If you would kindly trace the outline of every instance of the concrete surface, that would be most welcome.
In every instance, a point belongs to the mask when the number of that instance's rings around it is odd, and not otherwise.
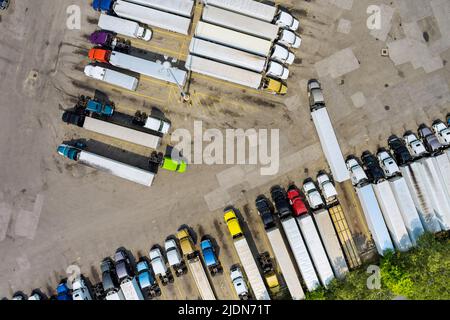
[[[1,88],[0,181],[0,295],[9,297],[18,289],[28,293],[36,287],[51,293],[61,278],[67,277],[66,268],[75,263],[94,282],[99,281],[99,266],[102,259],[113,254],[117,247],[126,247],[136,255],[147,255],[152,244],[161,243],[181,225],[188,224],[199,236],[210,235],[217,241],[225,274],[211,279],[218,298],[236,298],[228,276],[230,266],[239,262],[222,217],[223,207],[231,203],[241,209],[256,249],[260,252],[271,250],[253,205],[257,194],[267,193],[273,184],[301,183],[306,178],[327,167],[315,130],[310,120],[306,88],[307,80],[314,77],[322,81],[329,110],[344,154],[360,155],[362,151],[384,145],[391,134],[401,134],[408,129],[416,130],[418,124],[444,117],[450,110],[449,74],[450,45],[448,0],[400,0],[354,1],[348,0],[282,1],[301,21],[302,47],[294,52],[297,56],[288,81],[289,91],[287,97],[275,97],[210,78],[193,74],[189,90],[192,97],[191,105],[181,104],[177,87],[143,76],[137,92],[128,92],[85,78],[82,72],[90,45],[86,39],[95,29],[98,16],[86,1],[25,0],[12,2],[11,9],[1,14],[0,57]],[[183,175],[160,171],[153,188],[145,188],[76,164],[58,156],[55,151],[60,142],[78,138],[98,140],[115,148],[103,147],[112,156],[127,158],[130,153],[147,157],[150,151],[114,140],[93,136],[79,128],[64,125],[61,120],[62,110],[72,108],[79,94],[93,95],[95,89],[103,91],[116,103],[118,111],[132,115],[137,109],[149,112],[154,107],[160,109],[176,128],[192,130],[194,120],[202,120],[204,128],[273,128],[280,129],[280,152],[282,166],[277,176],[262,177],[257,167],[225,165],[191,165]],[[148,43],[132,40],[135,47],[183,60],[186,56],[190,38],[154,29],[154,39]],[[339,188],[351,229],[362,251],[370,242],[351,187],[343,186]],[[392,17],[377,39],[366,26],[367,7],[373,4],[392,8]],[[198,293],[189,274],[164,287],[162,299],[198,299]],[[66,29],[66,8],[75,2],[81,6],[81,30]],[[381,48],[390,49],[390,57],[381,57]],[[350,21],[351,29],[343,28],[342,21]],[[199,5],[196,10],[196,22],[201,10]],[[171,143],[168,135],[163,142]]]

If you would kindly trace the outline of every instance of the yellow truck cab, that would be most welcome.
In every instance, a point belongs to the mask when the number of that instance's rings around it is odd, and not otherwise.
[[[266,78],[263,83],[262,89],[266,91],[273,94],[284,95],[287,93],[287,86],[282,82],[281,81],[270,78]]]
[[[188,258],[196,253],[195,247],[193,243],[192,239],[187,229],[185,228],[180,230],[179,230],[176,236],[178,239],[180,244],[181,250],[183,255]]]
[[[233,239],[237,238],[243,235],[242,229],[241,228],[237,217],[236,214],[233,209],[230,209],[225,211],[224,215],[224,219],[227,225],[229,231]]]

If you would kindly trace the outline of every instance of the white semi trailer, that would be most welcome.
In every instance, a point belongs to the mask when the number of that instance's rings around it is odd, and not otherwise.
[[[277,226],[272,228],[266,231],[267,235],[272,248],[276,259],[287,286],[293,300],[301,300],[305,298],[304,292],[302,288],[294,266],[292,262],[280,231]]]
[[[194,4],[195,4],[194,0],[127,0],[125,1],[155,9],[164,11],[182,16],[189,18],[192,17]]]
[[[308,251],[296,221],[295,217],[289,217],[281,221],[286,237],[287,238],[292,252],[296,261],[298,267],[308,291],[313,291],[319,287],[320,283],[314,268],[314,266],[308,253]]]
[[[396,248],[401,251],[405,251],[409,250],[413,246],[410,239],[401,214],[393,193],[388,181],[386,180],[373,185],[373,187],[385,221],[392,239]]]
[[[105,13],[101,13],[98,23],[99,28],[105,30],[115,32],[115,33],[133,38],[141,39],[145,41],[150,41],[152,37],[152,30],[148,29],[142,27],[136,22],[121,18],[104,14]]]
[[[188,35],[191,22],[191,19],[163,11],[153,9],[148,7],[125,1],[117,0],[113,5],[112,9],[117,16],[139,22],[147,25],[156,27],[181,34]]]
[[[91,78],[98,80],[123,88],[128,89],[126,90],[136,91],[139,81],[136,77],[128,75],[106,68],[98,66],[91,65],[87,65],[84,70],[85,75]]]
[[[349,271],[345,258],[344,254],[340,245],[339,240],[328,212],[326,209],[319,209],[313,213],[314,221],[315,221],[324,246],[327,254],[335,275],[339,279],[343,279]]]
[[[182,87],[185,85],[187,78],[187,72],[171,66],[166,67],[163,63],[152,61],[115,51],[112,51],[109,57],[108,61],[111,65],[128,70],[147,76],[160,80],[179,85]]]
[[[131,166],[127,164],[111,159],[67,145],[63,144],[58,147],[58,152],[60,155],[88,166],[111,174],[116,176],[148,187],[152,185],[155,175],[155,173]]]
[[[395,250],[387,228],[379,205],[372,186],[371,184],[364,184],[366,185],[357,186],[356,188],[357,194],[359,199],[370,231],[371,231],[372,237],[376,247],[379,254],[382,255],[388,250]]]
[[[401,176],[398,176],[388,180],[390,185],[401,213],[405,226],[408,232],[410,238],[413,245],[416,245],[418,239],[425,231],[424,229],[413,199],[407,185],[405,178]]]
[[[302,234],[310,254],[319,278],[322,284],[327,287],[330,282],[334,277],[333,271],[324,248],[322,244],[321,240],[313,221],[312,217],[308,214],[305,214],[296,218]]]
[[[426,231],[433,233],[441,231],[441,227],[433,209],[432,200],[431,201],[430,191],[426,185],[421,172],[421,166],[419,162],[414,162],[408,165],[400,167],[400,170],[406,182],[423,226]]]

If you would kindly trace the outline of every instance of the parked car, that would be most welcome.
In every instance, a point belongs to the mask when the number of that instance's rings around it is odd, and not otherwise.
[[[308,213],[308,210],[304,201],[301,197],[300,191],[296,186],[292,185],[288,188],[288,190],[287,195],[295,216],[297,217]]]
[[[273,208],[270,202],[264,195],[259,195],[261,196],[258,196],[255,202],[258,212],[263,222],[265,229],[267,230],[275,226],[275,221],[273,215]]]
[[[249,298],[249,291],[242,272],[239,266],[232,266],[230,270],[230,275],[233,285],[238,296],[241,300],[248,300]]]
[[[272,199],[275,204],[275,206],[277,210],[278,216],[281,218],[291,215],[292,213],[291,207],[287,198],[286,191],[281,186],[277,185],[277,186],[272,187],[270,191]]]
[[[427,151],[425,147],[423,142],[418,138],[416,134],[415,134],[410,131],[409,131],[405,133],[404,138],[406,144],[409,150],[413,157],[417,158],[422,156],[427,153]]]
[[[331,180],[330,176],[325,172],[320,172],[317,177],[317,183],[322,194],[325,199],[326,203],[329,204],[335,202],[337,199],[337,192],[335,187]]]
[[[377,183],[386,178],[383,171],[379,164],[378,160],[373,154],[368,151],[366,151],[362,154],[361,159],[365,166],[367,175],[370,181],[374,183]]]
[[[325,205],[322,198],[313,181],[310,177],[304,181],[303,190],[303,192],[305,195],[311,209],[315,210]]]
[[[445,146],[449,146],[450,144],[450,129],[444,122],[440,120],[435,120],[432,126],[434,132],[438,138],[441,144]]]
[[[423,141],[428,152],[433,153],[438,152],[443,147],[436,135],[433,132],[430,128],[423,124],[419,127],[418,133],[420,137]]]
[[[127,251],[124,249],[118,249],[115,254],[114,257],[116,272],[119,282],[127,278],[133,278],[135,275],[134,269],[131,263],[131,260],[129,256]]]
[[[215,248],[211,240],[207,238],[205,238],[205,239],[201,241],[200,246],[205,263],[212,276],[214,276],[218,273],[222,273],[223,269],[221,264],[218,258],[216,253]]]
[[[398,165],[402,166],[407,164],[411,162],[413,159],[408,149],[405,144],[405,141],[394,135],[388,139],[388,143],[391,150],[394,154],[395,159]]]
[[[100,267],[102,274],[102,283],[105,293],[107,293],[112,290],[114,290],[119,287],[118,279],[117,278],[116,269],[114,263],[114,262],[111,258],[107,257],[102,262]]]
[[[349,170],[351,178],[351,180],[354,186],[356,186],[368,180],[367,174],[366,174],[357,158],[353,156],[349,156],[346,161],[346,165],[348,170]]]
[[[174,270],[177,277],[187,273],[187,268],[185,263],[182,257],[176,241],[174,238],[171,237],[165,240],[165,248],[166,254],[169,264]]]
[[[394,160],[390,153],[385,149],[380,149],[377,155],[377,157],[380,163],[381,168],[383,169],[384,173],[388,178],[400,174],[400,170],[397,164]]]
[[[156,296],[161,296],[161,291],[159,286],[157,283],[149,264],[145,257],[142,257],[137,264],[137,276],[138,282],[142,292],[144,293],[146,297],[151,298],[158,297]]]

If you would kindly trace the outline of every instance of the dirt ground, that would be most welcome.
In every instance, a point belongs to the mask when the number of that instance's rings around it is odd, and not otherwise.
[[[85,77],[83,71],[91,45],[87,38],[96,28],[98,14],[91,9],[89,1],[49,0],[12,1],[11,8],[0,16],[0,92],[0,251],[3,259],[0,263],[0,297],[9,297],[18,290],[28,293],[36,287],[48,293],[54,291],[60,279],[67,277],[66,268],[75,263],[92,282],[100,281],[99,266],[102,259],[113,254],[118,247],[127,247],[135,256],[146,255],[154,244],[161,244],[183,224],[189,225],[199,238],[208,234],[216,240],[225,274],[211,278],[217,297],[221,299],[237,299],[229,277],[229,268],[239,260],[223,220],[223,208],[229,205],[239,208],[258,251],[272,251],[254,206],[256,196],[263,193],[267,195],[272,185],[294,182],[300,186],[304,179],[328,168],[310,117],[306,89],[307,80],[315,77],[322,82],[329,111],[344,155],[357,154],[383,146],[391,134],[402,135],[406,129],[416,130],[420,123],[430,124],[435,118],[443,119],[450,110],[450,16],[443,14],[450,7],[447,0],[397,0],[389,1],[347,0],[279,1],[301,20],[302,45],[290,70],[287,96],[279,97],[196,74],[192,75],[189,87],[192,104],[181,103],[177,86],[142,76],[137,92],[125,91]],[[62,111],[73,107],[80,94],[93,96],[95,90],[100,90],[116,103],[117,111],[132,115],[138,110],[149,112],[156,107],[171,121],[174,129],[183,128],[193,131],[194,121],[202,121],[203,129],[280,129],[280,167],[278,175],[261,177],[257,165],[190,165],[187,172],[182,174],[160,171],[152,188],[146,188],[80,165],[58,156],[56,149],[60,142],[86,138],[89,145],[113,157],[124,159],[149,155],[150,150],[87,132],[80,128],[66,125],[61,121]],[[151,42],[132,41],[133,46],[183,61],[187,55],[190,37],[155,29]],[[368,234],[352,189],[343,184],[339,189],[350,227],[361,250],[367,250]],[[162,299],[197,299],[199,294],[189,273],[163,289]],[[75,4],[81,6],[81,30],[69,30],[66,25],[68,6]],[[370,30],[367,25],[369,5],[377,5],[381,10],[381,30]],[[201,5],[196,6],[193,30],[201,12]],[[160,150],[171,144],[171,135],[167,135]],[[390,58],[380,55],[383,48],[389,48]]]

